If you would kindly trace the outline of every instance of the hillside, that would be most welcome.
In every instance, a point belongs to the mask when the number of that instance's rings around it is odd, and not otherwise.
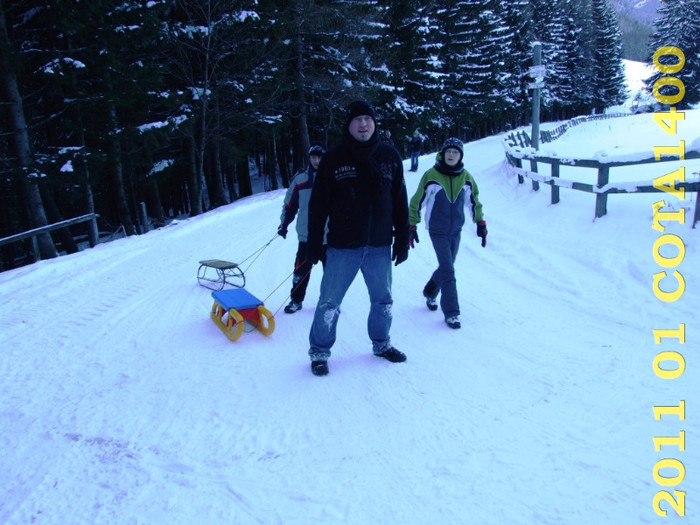
[[[615,9],[622,34],[623,46],[623,58],[638,61],[645,62],[649,60],[650,52],[649,47],[650,39],[653,33],[653,26],[661,0],[611,0],[611,4]]]
[[[662,487],[654,480],[654,467],[663,457],[682,460],[687,475],[676,488],[687,492],[686,516],[700,514],[700,455],[693,437],[700,434],[697,412],[700,377],[695,327],[700,296],[700,230],[669,221],[666,231],[684,240],[685,258],[678,266],[688,286],[682,299],[670,305],[654,298],[651,277],[660,270],[651,253],[660,233],[652,228],[652,205],[661,195],[616,195],[609,200],[609,215],[593,221],[594,196],[563,189],[561,203],[551,206],[547,189],[535,192],[505,172],[500,136],[466,144],[464,161],[478,182],[490,233],[484,249],[470,226],[465,228],[456,267],[464,328],[449,331],[438,312],[427,311],[420,290],[436,264],[427,233],[420,227],[421,241],[394,273],[393,343],[409,356],[406,363],[394,364],[372,357],[366,334],[367,294],[359,276],[344,301],[328,377],[312,377],[305,352],[322,270],[315,267],[303,311],[285,315],[296,242],[275,236],[284,190],[254,195],[203,215],[79,253],[0,273],[0,473],[0,524],[74,524],[393,524],[558,525],[691,523],[671,512],[665,519],[654,513],[651,500]],[[253,253],[260,256],[244,264],[248,288],[275,314],[276,328],[269,338],[251,330],[230,342],[210,320],[211,294],[195,280],[199,260],[213,257],[242,262]],[[563,147],[578,144],[583,152],[615,151],[615,136],[653,151],[653,116],[612,119],[591,127],[583,124],[562,138]],[[661,348],[684,354],[687,368],[679,380],[663,380],[653,373],[653,361]],[[688,345],[654,345],[653,330],[675,328],[687,324]],[[653,419],[653,406],[676,406],[681,399],[688,404],[688,418]],[[677,436],[682,429],[689,437],[686,451],[666,445],[655,451],[655,436]],[[637,170],[636,179],[651,179],[664,172],[654,165]],[[407,174],[408,193],[415,191],[419,174]],[[420,173],[433,164],[433,154],[420,157]],[[687,171],[697,177],[697,161]]]

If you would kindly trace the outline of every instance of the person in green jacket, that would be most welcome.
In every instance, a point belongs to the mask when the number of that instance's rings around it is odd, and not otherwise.
[[[409,206],[409,236],[411,249],[419,241],[416,226],[421,220],[421,210],[424,210],[424,218],[438,261],[438,266],[425,286],[423,292],[429,310],[438,310],[437,297],[441,292],[440,304],[447,326],[454,329],[461,328],[460,313],[454,266],[461,238],[461,232],[468,211],[471,219],[477,226],[476,235],[481,238],[482,247],[486,246],[487,229],[479,196],[478,187],[473,177],[463,166],[463,142],[457,138],[451,137],[446,140],[437,156],[435,165],[424,173]]]

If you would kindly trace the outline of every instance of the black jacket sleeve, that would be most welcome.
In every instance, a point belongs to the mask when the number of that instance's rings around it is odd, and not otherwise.
[[[403,171],[403,166],[400,161],[395,170],[393,182],[393,205],[394,239],[396,246],[405,246],[408,250],[409,236],[409,221],[408,217],[409,213],[407,193]]]
[[[309,249],[315,253],[320,253],[323,244],[325,231],[325,226],[329,215],[332,190],[332,175],[329,171],[328,163],[322,158],[313,187],[309,203],[308,218],[308,236],[307,245]]]

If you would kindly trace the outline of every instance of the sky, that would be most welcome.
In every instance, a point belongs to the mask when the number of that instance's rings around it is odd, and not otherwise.
[[[290,316],[281,310],[289,299],[296,238],[276,236],[285,190],[257,194],[201,215],[140,235],[101,244],[92,249],[0,273],[0,524],[428,524],[627,524],[692,523],[700,514],[700,415],[700,363],[696,328],[700,303],[700,233],[691,224],[698,195],[643,194],[610,196],[607,216],[594,219],[595,196],[562,188],[560,204],[551,205],[548,185],[537,191],[519,181],[504,165],[503,134],[465,144],[465,164],[478,183],[490,235],[483,249],[472,225],[465,225],[456,266],[463,329],[447,329],[440,312],[428,312],[420,291],[437,264],[427,233],[419,224],[420,242],[393,274],[393,344],[409,356],[405,363],[393,364],[373,356],[366,332],[368,297],[360,276],[344,298],[328,377],[313,377],[308,364],[308,335],[323,269],[315,266],[302,310]],[[653,154],[653,146],[694,143],[700,112],[688,111],[676,137],[659,135],[652,114],[581,124],[545,147],[552,153],[598,152],[608,159],[627,146]],[[237,261],[246,275],[246,288],[274,314],[275,330],[268,337],[248,326],[238,340],[230,341],[211,320],[212,292],[196,282],[200,259]],[[653,287],[655,273],[679,271],[687,287],[676,301],[660,301]],[[627,172],[611,169],[611,179],[652,180],[676,168],[676,163],[655,163]],[[661,201],[665,210],[685,210],[686,223],[660,221],[664,231],[654,229],[653,203]],[[656,514],[653,500],[660,491],[685,493],[683,518],[665,500]],[[409,198],[436,155],[422,155],[418,173],[405,172]],[[699,161],[687,162],[686,180],[698,179]],[[595,178],[574,168],[564,168],[562,178]],[[659,289],[671,292],[676,282],[667,276]],[[672,409],[686,405],[683,419]],[[684,343],[676,334],[685,326]]]

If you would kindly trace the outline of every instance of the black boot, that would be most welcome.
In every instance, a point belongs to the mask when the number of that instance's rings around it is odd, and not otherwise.
[[[302,304],[303,303],[292,300],[291,301],[284,309],[284,312],[290,314],[302,309]]]
[[[392,346],[390,346],[383,352],[379,354],[374,354],[378,357],[384,358],[393,363],[405,362],[407,358],[405,354],[400,351]]]
[[[317,376],[326,376],[329,372],[327,361],[311,361],[311,367],[312,373]]]

